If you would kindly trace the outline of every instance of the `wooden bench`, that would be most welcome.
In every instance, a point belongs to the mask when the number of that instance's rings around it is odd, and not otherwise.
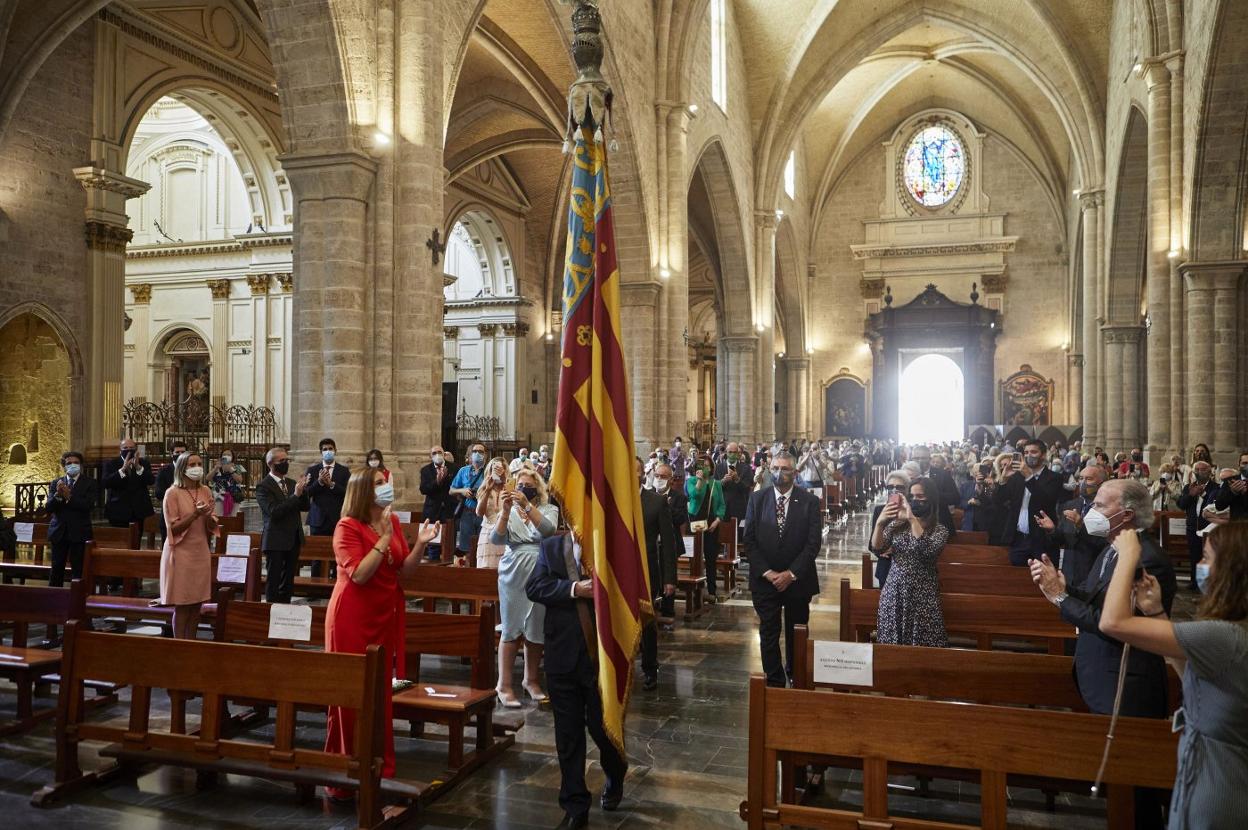
[[[720,551],[716,561],[717,574],[721,576],[720,583],[726,586],[724,595],[728,598],[735,596],[738,590],[737,583],[738,571],[742,564],[738,534],[739,521],[734,518],[728,518],[723,521],[717,529],[717,538],[720,544]],[[654,574],[650,578],[654,580]]]
[[[989,544],[987,531],[975,531],[957,530],[952,537],[950,543],[961,545],[975,545],[986,546]]]
[[[921,765],[972,772],[980,787],[980,822],[977,826],[999,830],[1007,828],[1007,781],[1018,776],[1039,780],[1060,769],[1070,780],[1089,781],[1095,779],[1109,724],[1108,716],[1071,712],[1045,712],[1007,707],[797,689],[768,688],[762,675],[750,677],[748,781],[747,796],[739,812],[751,830],[778,823],[814,828],[910,828],[914,830],[963,830],[967,825],[931,819],[914,819],[890,814],[887,789],[890,767]],[[1166,720],[1120,717],[1103,781],[1107,784],[1109,827],[1124,830],[1134,826],[1133,787],[1170,788],[1174,782],[1177,741]],[[805,806],[786,799],[777,774],[783,760],[856,758],[862,770],[862,810]]]
[[[359,828],[378,828],[393,825],[403,818],[404,807],[393,807],[383,817],[382,792],[417,801],[429,787],[424,783],[382,778],[384,696],[390,673],[383,649],[371,645],[366,655],[329,653],[192,640],[173,640],[82,631],[78,622],[70,622],[66,633],[56,731],[57,752],[55,782],[35,793],[31,804],[43,808],[81,788],[112,778],[137,763],[189,767],[205,773],[227,773],[293,782],[301,798],[311,798],[317,785],[356,790]],[[300,707],[341,707],[356,710],[356,744],[351,755],[340,755],[295,745],[296,709]],[[272,741],[223,738],[224,701],[233,698],[265,698],[276,701],[277,717]],[[151,721],[152,689],[178,690],[204,698],[199,729],[193,734],[153,731]],[[128,721],[111,725],[89,721],[83,706],[82,684],[86,677],[132,686]],[[99,755],[117,760],[104,770],[83,774],[78,753],[83,741],[109,742]]]
[[[1154,511],[1154,524],[1151,532],[1161,547],[1169,556],[1176,570],[1190,571],[1191,565],[1186,533],[1186,527],[1187,515],[1185,511]],[[1171,533],[1171,521],[1183,521],[1181,532]]]
[[[32,542],[18,542],[17,556],[6,556],[0,563],[0,575],[5,583],[15,580],[22,582],[28,579],[46,581],[50,578],[51,566],[50,561],[49,522],[33,523]],[[120,549],[138,550],[141,546],[142,524],[137,522],[123,528],[116,528],[104,525],[93,525],[92,530],[93,542],[99,546]],[[66,562],[66,575],[68,579],[70,565]]]
[[[1010,566],[1008,549],[1003,546],[959,544],[951,543],[946,545],[940,556],[940,561],[969,564]]]
[[[685,608],[684,619],[686,623],[694,621],[707,611],[707,607],[704,602],[704,595],[706,588],[706,578],[704,572],[704,559],[701,534],[686,534],[680,536],[683,547],[678,549],[677,572],[677,592],[683,600]]]
[[[470,613],[475,613],[481,603],[489,602],[496,605],[499,601],[498,580],[498,571],[494,569],[430,567],[423,563],[411,576],[403,579],[401,584],[408,598],[422,600],[424,610],[428,612],[436,611],[436,600],[468,601]]]
[[[26,731],[40,721],[55,714],[55,708],[34,712],[33,695],[35,683],[46,675],[60,671],[62,656],[60,652],[47,649],[29,647],[29,628],[31,624],[49,626],[65,626],[71,619],[83,619],[86,591],[83,581],[73,580],[68,587],[0,585],[0,622],[12,625],[12,641],[10,646],[0,645],[0,676],[12,681],[17,687],[16,718],[8,723],[0,723],[0,736]]]
[[[1050,654],[1059,655],[1064,653],[1066,641],[1078,637],[1075,627],[1062,620],[1057,609],[1043,597],[1020,597],[942,592],[940,596],[946,631],[950,634],[969,635],[975,639],[979,649],[991,649],[995,640],[1001,638],[1042,641]],[[877,625],[880,589],[853,589],[849,579],[841,579],[840,640],[847,642],[867,642]]]
[[[1029,569],[1011,566],[966,564],[957,562],[944,562],[943,557],[936,563],[941,593],[981,594],[1022,597],[1040,597],[1039,589],[1032,581]],[[861,578],[863,587],[873,587],[875,561],[870,554],[862,554]]]
[[[328,576],[329,571],[328,566],[335,563],[332,536],[309,536],[305,537],[299,556],[299,567],[315,562],[326,563],[321,567],[322,576],[304,576],[297,573],[294,579],[294,589],[296,594],[318,597],[328,597],[332,592],[336,580]],[[438,561],[423,561],[421,565],[451,565],[454,560],[454,522],[443,522],[441,556]],[[403,526],[412,528],[409,543],[414,539],[414,535],[420,524]]]

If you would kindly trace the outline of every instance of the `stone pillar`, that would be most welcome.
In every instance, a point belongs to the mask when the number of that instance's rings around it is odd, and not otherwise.
[[[139,397],[150,399],[148,389],[148,383],[151,372],[148,362],[149,354],[151,350],[150,337],[150,303],[152,288],[150,283],[129,285],[133,300],[132,320],[129,328],[133,330],[133,348],[130,367],[130,376],[127,380],[123,394],[124,399]]]
[[[775,416],[775,365],[774,361],[775,279],[775,247],[777,220],[776,211],[760,210],[755,212],[755,267],[754,271],[755,299],[754,306],[755,326],[759,339],[757,377],[753,400],[757,411],[755,422],[759,440],[768,441],[776,439]]]
[[[809,418],[809,398],[811,360],[807,357],[787,359],[788,384],[790,404],[788,426],[791,436],[785,437],[812,438],[812,433]]]
[[[1099,369],[1101,350],[1098,303],[1101,292],[1099,217],[1104,198],[1103,190],[1081,192],[1079,201],[1082,212],[1083,233],[1082,340],[1082,407],[1080,411],[1084,428],[1084,444],[1090,446],[1103,441],[1105,434],[1101,428],[1102,406]]]
[[[640,282],[620,282],[621,318],[627,322],[622,340],[630,378],[634,439],[640,451],[643,446],[647,449],[675,436],[663,434],[671,430],[667,424],[661,425],[661,400],[667,393],[660,383],[658,364],[665,363],[659,313],[659,299],[665,288],[655,281]],[[542,429],[550,429],[551,425],[544,425]]]
[[[250,292],[253,311],[251,378],[251,404],[257,406],[270,406],[279,410],[283,408],[270,390],[268,351],[268,334],[269,330],[271,273],[248,275],[247,280]],[[231,404],[244,404],[248,401],[227,399],[233,396],[226,386],[217,386],[221,394],[227,398],[225,402]],[[225,340],[222,350],[229,361],[229,342]],[[228,321],[223,328],[223,341],[228,331]]]
[[[1239,421],[1236,403],[1240,382],[1240,367],[1245,359],[1239,351],[1240,323],[1237,311],[1240,304],[1240,284],[1248,265],[1240,260],[1223,262],[1185,263],[1181,268],[1185,281],[1189,340],[1186,352],[1188,373],[1193,381],[1187,385],[1186,432],[1190,443],[1203,441],[1209,444],[1216,460],[1236,452]]]
[[[132,236],[125,211],[126,201],[144,194],[150,186],[143,182],[100,167],[86,166],[72,171],[87,193],[85,234],[87,246],[89,335],[85,359],[86,416],[84,426],[84,449],[92,458],[114,454],[121,433],[122,396],[124,377],[125,249]]]
[[[1170,81],[1169,73],[1164,64],[1152,62],[1146,65],[1145,73],[1148,89],[1148,186],[1149,222],[1147,272],[1147,302],[1150,325],[1147,344],[1148,378],[1147,403],[1147,448],[1149,460],[1156,464],[1171,451],[1171,363],[1170,260],[1171,236]]]
[[[1176,254],[1169,259],[1169,297],[1171,316],[1170,352],[1171,361],[1170,433],[1172,450],[1182,457],[1188,456],[1184,449],[1194,442],[1185,438],[1183,427],[1187,370],[1182,357],[1184,346],[1184,328],[1181,324],[1184,318],[1184,278],[1178,267],[1182,247],[1183,207],[1184,101],[1183,52],[1179,52],[1165,61],[1170,77],[1170,198],[1169,202],[1170,250]]]
[[[1127,450],[1140,445],[1142,412],[1140,342],[1144,327],[1136,325],[1113,325],[1102,328],[1105,344],[1106,436],[1104,446],[1111,455],[1118,450]]]
[[[684,336],[689,324],[688,268],[688,172],[687,145],[690,114],[685,103],[661,102],[658,109],[665,124],[665,169],[666,209],[661,234],[660,276],[663,286],[667,322],[661,333],[664,340],[663,360],[659,363],[659,385],[662,391],[655,403],[665,412],[661,429],[684,431],[689,418],[688,405],[688,357]],[[672,433],[659,438],[669,442],[676,433]]]
[[[719,342],[721,346],[717,363],[717,414],[720,433],[732,439],[753,444],[759,440],[771,440],[759,437],[756,422],[758,385],[756,381],[760,338],[753,335],[722,336]]]
[[[504,421],[502,425],[504,435],[510,434],[518,440],[534,441],[531,430],[521,417],[524,407],[524,398],[529,371],[527,357],[527,338],[530,328],[526,322],[519,321],[512,323],[505,323],[501,325],[502,337],[499,342],[503,350],[503,392],[504,400],[501,410]],[[544,432],[551,428],[543,423],[537,431]]]
[[[206,281],[212,296],[212,313],[208,344],[211,368],[211,394],[214,399],[220,398],[223,403],[231,384],[230,377],[228,339],[230,310],[229,301],[231,290],[231,281],[227,279]],[[253,347],[255,346],[255,332],[253,327]],[[247,279],[250,284],[256,274]],[[245,403],[242,401],[229,401],[229,403]],[[253,358],[257,353],[257,349],[253,348]]]
[[[1107,327],[1101,329],[1103,341],[1105,397],[1103,417],[1105,429],[1098,441],[1111,456],[1124,447],[1123,429],[1124,385],[1123,380],[1123,348],[1124,340],[1120,327]]]
[[[1073,424],[1083,410],[1083,379],[1085,368],[1084,355],[1076,353],[1067,354],[1070,396],[1068,403],[1069,421]]]
[[[338,445],[339,457],[348,464],[361,459],[369,447],[373,431],[367,417],[371,407],[369,382],[372,353],[369,335],[372,322],[367,303],[372,282],[367,255],[368,198],[378,165],[361,153],[348,152],[339,154],[283,157],[279,159],[290,181],[295,202],[294,269],[299,288],[294,294],[294,403],[291,428],[292,450],[309,460],[320,438],[332,436]],[[413,421],[426,420],[435,410],[422,410],[411,411]],[[412,319],[404,327],[415,328],[420,324]],[[421,299],[428,306],[428,295]]]

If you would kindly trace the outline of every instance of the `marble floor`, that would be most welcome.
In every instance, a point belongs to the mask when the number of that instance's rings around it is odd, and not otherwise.
[[[591,826],[616,828],[671,827],[683,829],[743,827],[736,811],[746,788],[748,677],[760,670],[754,613],[748,599],[737,598],[715,606],[697,622],[661,635],[660,689],[648,693],[636,688],[627,723],[629,771],[623,804],[617,813],[591,812]],[[36,810],[27,803],[32,792],[53,779],[54,725],[49,720],[28,734],[0,739],[0,825],[15,828],[246,828],[251,827],[354,828],[354,810],[322,801],[298,804],[289,785],[229,776],[212,789],[197,791],[192,771],[159,768],[82,792],[50,810]],[[430,806],[407,826],[433,828],[550,828],[562,817],[556,801],[559,779],[550,711],[530,705],[514,747]],[[846,575],[858,585],[858,558],[865,547],[866,515],[858,515],[827,533],[819,564],[824,592],[812,609],[811,626],[815,637],[836,638],[839,580]],[[936,781],[928,798],[912,793],[914,782],[898,778],[889,803],[914,815],[974,824],[979,813],[975,786]],[[1071,828],[1103,826],[1103,808],[1091,799],[1060,797],[1057,812],[1047,812],[1039,792],[1011,789],[1010,821],[1020,826]],[[397,736],[400,776],[428,780],[437,773],[444,750],[438,744]],[[821,797],[825,803],[862,804],[857,772],[829,776]],[[310,716],[300,728],[300,742],[318,746],[324,734]],[[12,717],[13,687],[0,681],[0,721]],[[463,666],[428,666],[428,680],[462,675]],[[167,717],[167,699],[160,693],[153,698],[154,720]],[[595,761],[589,771],[590,786],[600,788],[604,777]],[[107,710],[110,716],[124,719],[126,710],[120,704]],[[97,759],[85,757],[84,768],[98,766]],[[48,694],[38,704],[49,707],[55,700]]]

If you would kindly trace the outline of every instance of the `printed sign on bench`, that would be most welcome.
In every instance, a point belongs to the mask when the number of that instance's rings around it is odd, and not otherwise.
[[[270,605],[270,614],[268,638],[275,639],[311,642],[312,616],[312,606],[275,603]]]
[[[223,555],[218,558],[217,581],[221,583],[242,584],[246,583],[248,560],[248,556]]]
[[[814,679],[816,683],[863,686],[873,686],[873,645],[869,643],[853,643],[829,641],[817,641],[814,645]]]

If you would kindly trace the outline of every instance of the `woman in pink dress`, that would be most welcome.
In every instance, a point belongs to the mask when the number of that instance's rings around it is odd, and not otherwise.
[[[174,482],[163,498],[163,513],[168,530],[161,556],[160,571],[160,605],[174,605],[173,634],[174,638],[195,639],[202,604],[210,599],[212,586],[210,539],[217,529],[217,521],[213,513],[215,500],[211,489],[201,483],[204,473],[202,457],[195,453],[183,453],[174,462]]]
[[[420,525],[414,550],[409,550],[398,519],[391,510],[395,490],[380,468],[353,469],[346,489],[342,512],[332,540],[338,573],[325,618],[326,652],[365,653],[369,645],[383,645],[394,676],[405,677],[404,619],[405,599],[400,579],[418,567],[426,546],[440,534],[440,525],[426,521]],[[329,707],[325,751],[349,755],[354,749],[355,710],[339,707]],[[385,745],[382,777],[395,776],[391,691],[387,688],[385,708]],[[352,798],[352,791],[329,787],[326,792],[335,802]]]

